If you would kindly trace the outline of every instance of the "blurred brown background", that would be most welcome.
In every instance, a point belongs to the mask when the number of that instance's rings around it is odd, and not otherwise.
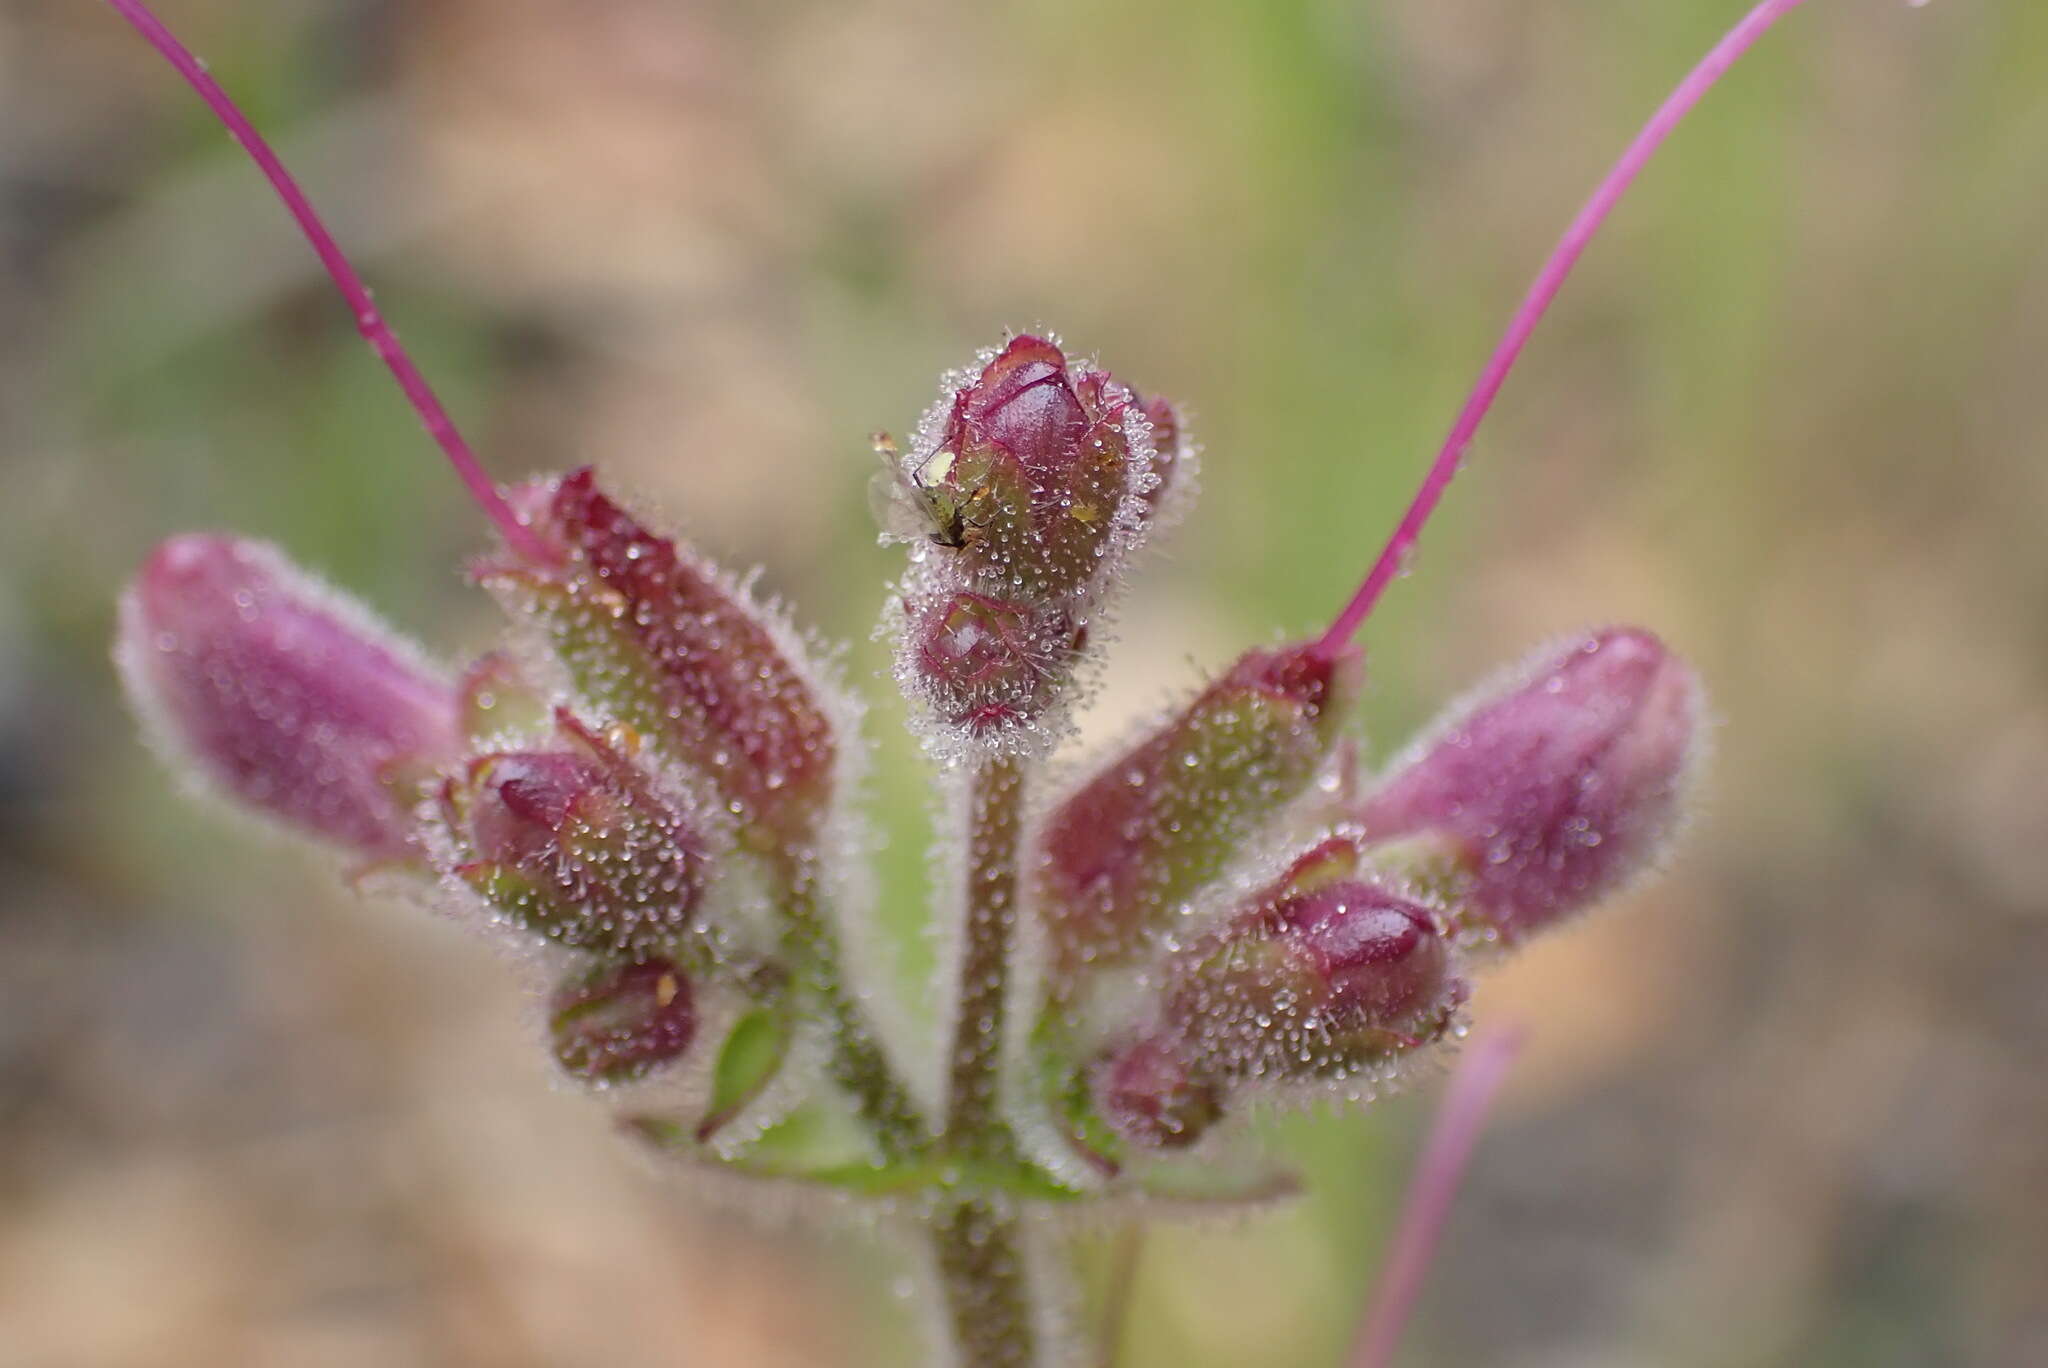
[[[1721,715],[1711,796],[1670,878],[1533,952],[1482,988],[1479,1015],[1537,1031],[1464,1194],[1405,1360],[1416,1365],[2011,1365],[2048,1363],[2048,447],[2048,6],[2021,0],[1816,0],[1711,98],[1626,205],[1535,342],[1418,562],[1369,631],[1377,682],[1366,721],[1382,750],[1477,673],[1572,625],[1641,619],[1697,661]],[[854,647],[858,678],[879,660],[867,636],[890,565],[863,511],[867,431],[909,426],[945,368],[1010,327],[1049,324],[1135,382],[1183,398],[1207,447],[1206,501],[1141,574],[1103,713],[1113,723],[1251,641],[1325,620],[1377,546],[1519,290],[1592,180],[1740,0],[1060,0],[1001,11],[917,0],[758,4],[735,0],[164,0],[165,14],[270,130],[499,474],[593,460]],[[155,538],[200,525],[271,537],[454,656],[491,640],[491,613],[453,568],[484,534],[275,204],[193,97],[105,7],[83,0],[3,0],[0,22],[0,1368],[294,1365],[834,1366],[906,1362],[897,1269],[704,1208],[609,1136],[599,1110],[549,1086],[510,973],[444,924],[346,896],[307,854],[187,803],[135,739],[104,658],[116,589]],[[1357,1116],[1282,1124],[1315,1195],[1285,1217],[1151,1244],[1125,1346],[1127,1365],[1338,1364],[1429,1104],[1428,1090]],[[921,777],[876,679],[892,909],[916,968]]]

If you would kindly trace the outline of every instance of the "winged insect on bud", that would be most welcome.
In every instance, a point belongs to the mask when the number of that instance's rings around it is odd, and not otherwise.
[[[955,377],[906,453],[880,440],[885,469],[879,478],[885,539],[913,542],[911,568],[899,593],[897,679],[907,695],[933,725],[928,738],[941,748],[962,738],[986,749],[1040,750],[1059,734],[1058,719],[1090,636],[1090,625],[1155,512],[1162,473],[1152,419],[1133,393],[1102,370],[1072,363],[1050,339],[1021,334],[969,372]],[[978,677],[975,691],[1000,694],[985,703],[968,698],[929,639],[932,627],[966,602],[964,595],[1001,605],[1015,646],[1001,663],[1002,680]]]

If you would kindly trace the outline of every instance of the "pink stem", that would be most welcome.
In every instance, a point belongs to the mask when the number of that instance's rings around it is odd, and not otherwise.
[[[182,75],[254,160],[312,246],[352,311],[358,330],[388,369],[480,508],[521,556],[548,564],[559,560],[559,554],[530,530],[507,503],[453,423],[446,410],[373,303],[371,294],[281,160],[201,63],[140,0],[108,1]]]
[[[1353,1368],[1384,1368],[1390,1361],[1415,1304],[1444,1227],[1452,1203],[1492,1101],[1526,1039],[1522,1031],[1510,1028],[1492,1033],[1466,1052],[1430,1131],[1351,1361]]]
[[[1361,585],[1318,644],[1325,657],[1332,656],[1356,635],[1390,582],[1399,574],[1422,530],[1463,461],[1470,442],[1527,341],[1600,226],[1658,148],[1696,104],[1764,33],[1804,0],[1762,0],[1690,72],[1645,125],[1580,210],[1523,299],[1459,413],[1446,440],[1404,516]]]

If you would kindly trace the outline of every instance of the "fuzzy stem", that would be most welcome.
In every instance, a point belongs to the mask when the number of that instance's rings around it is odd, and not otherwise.
[[[1024,767],[1015,757],[997,757],[977,763],[970,778],[967,882],[955,1012],[948,1052],[947,1140],[958,1149],[985,1155],[1002,1152],[1007,1133],[1000,1124],[998,1071],[1004,1035],[1009,958],[1017,912],[1018,862],[1024,791]]]
[[[1508,1029],[1495,1032],[1468,1050],[1449,1087],[1425,1144],[1351,1361],[1352,1368],[1384,1368],[1389,1363],[1416,1302],[1464,1172],[1493,1099],[1524,1042],[1523,1032]]]
[[[937,1268],[955,1363],[964,1368],[1032,1368],[1039,1357],[1031,1288],[1017,1220],[982,1201],[970,1201],[951,1210],[932,1228]]]
[[[833,1051],[830,1067],[835,1081],[851,1095],[884,1154],[892,1159],[914,1154],[930,1143],[928,1130],[847,984],[839,944],[819,906],[813,861],[792,861],[784,872],[787,939],[803,974],[830,1014]]]
[[[369,291],[281,160],[200,62],[140,0],[107,0],[180,74],[255,162],[298,225],[351,310],[357,329],[387,368],[477,504],[521,556],[545,564],[557,563],[560,554],[533,533],[509,506],[453,423],[444,406],[374,305]]]
[[[1748,13],[1677,86],[1623,153],[1576,216],[1513,315],[1505,333],[1481,373],[1407,511],[1360,586],[1318,644],[1321,654],[1330,658],[1357,634],[1389,583],[1402,571],[1422,530],[1463,461],[1471,441],[1527,341],[1600,226],[1652,156],[1694,106],[1765,32],[1804,0],[1764,0]]]

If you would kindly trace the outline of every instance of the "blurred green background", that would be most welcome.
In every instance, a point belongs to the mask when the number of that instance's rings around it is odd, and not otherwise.
[[[1574,625],[1642,620],[1698,663],[1720,717],[1710,797],[1669,877],[1485,981],[1477,1014],[1536,1032],[1459,1204],[1404,1361],[1416,1365],[2013,1365],[2048,1363],[2048,453],[2048,7],[2028,0],[1816,0],[1714,94],[1622,210],[1537,338],[1416,564],[1368,631],[1376,682],[1365,720],[1381,753],[1477,674]],[[1058,0],[1009,10],[909,0],[769,4],[667,0],[165,0],[166,15],[276,139],[498,474],[593,462],[852,648],[880,746],[889,903],[916,973],[924,786],[868,635],[891,564],[864,512],[868,431],[909,427],[945,369],[1012,327],[1049,325],[1138,385],[1182,398],[1206,447],[1205,500],[1137,578],[1093,733],[1108,731],[1250,643],[1326,621],[1379,544],[1509,308],[1580,197],[1671,83],[1736,16],[1740,0]],[[825,1246],[698,1201],[609,1136],[600,1110],[549,1086],[512,973],[430,915],[351,899],[308,854],[187,802],[136,739],[105,660],[115,593],[156,538],[200,526],[270,537],[454,657],[492,640],[492,614],[456,571],[485,534],[262,184],[192,96],[108,10],[87,0],[6,0],[0,25],[0,1368],[376,1364],[738,1368],[906,1363],[900,1272],[853,1232]],[[1338,1365],[1435,1088],[1353,1115],[1280,1125],[1313,1195],[1285,1216],[1151,1240],[1124,1343],[1126,1365]]]

